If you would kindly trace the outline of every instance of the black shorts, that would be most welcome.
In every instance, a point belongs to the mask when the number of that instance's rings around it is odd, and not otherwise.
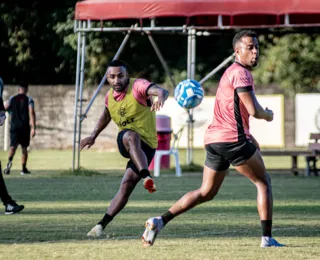
[[[123,139],[123,135],[130,129],[124,129],[118,133],[117,142],[119,151],[122,156],[126,158],[130,158],[130,160],[128,161],[126,169],[131,168],[134,172],[138,174],[140,172],[139,171],[132,160],[129,153],[126,149],[124,145],[122,139]],[[155,154],[156,149],[152,148],[147,144],[141,140],[141,148],[144,153],[145,154],[147,159],[148,164],[149,166]]]
[[[30,128],[28,129],[22,129],[14,130],[10,130],[10,146],[15,146],[15,147],[19,145],[19,144],[23,147],[28,147],[30,144]]]
[[[209,144],[205,146],[206,154],[205,165],[211,169],[218,171],[223,171],[228,169],[230,165],[237,166],[243,164],[247,160],[254,154],[257,149],[255,145],[248,140],[244,141],[241,141],[233,143],[215,143]]]

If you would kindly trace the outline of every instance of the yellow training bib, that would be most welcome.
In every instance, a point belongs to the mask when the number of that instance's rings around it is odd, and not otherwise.
[[[111,88],[109,92],[108,99],[108,109],[110,113],[112,119],[117,125],[120,131],[126,129],[130,129],[138,133],[143,141],[153,148],[157,148],[158,143],[157,141],[156,122],[156,118],[155,111],[150,111],[150,108],[140,104],[134,97],[132,91],[132,83],[130,83],[128,87],[127,92],[124,98],[120,101],[116,101],[113,96],[113,89]]]

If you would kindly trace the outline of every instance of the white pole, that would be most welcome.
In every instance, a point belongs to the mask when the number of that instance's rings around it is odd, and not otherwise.
[[[77,53],[76,72],[76,76],[75,91],[74,119],[74,126],[73,145],[73,154],[72,169],[73,173],[75,169],[75,160],[76,142],[77,130],[78,122],[77,124],[78,112],[78,101],[79,91],[80,71],[80,63],[81,55],[80,57],[81,51],[80,53],[81,45],[81,33],[82,32],[78,31],[77,48]],[[75,21],[76,24],[77,22],[80,26],[81,25],[81,21]]]
[[[82,32],[82,36],[81,34],[82,39],[81,54],[82,58],[81,60],[80,75],[80,79],[79,98],[79,103],[80,101],[79,108],[79,114],[78,112],[79,118],[78,123],[78,127],[77,150],[78,153],[77,166],[78,171],[80,168],[80,150],[81,132],[81,128],[82,122],[80,119],[80,118],[82,115],[82,105],[83,99],[82,101],[83,93],[84,78],[85,68],[85,59],[86,39],[86,32]],[[83,21],[83,28],[86,27],[86,23],[87,22]]]
[[[192,29],[188,29],[188,45],[187,70],[187,74],[189,79],[193,79],[195,78],[195,74],[196,52],[196,30]],[[188,115],[188,119],[187,121],[188,125],[187,132],[187,145],[186,164],[189,165],[193,162],[193,157],[192,153],[193,147],[193,109],[188,109],[187,111]]]

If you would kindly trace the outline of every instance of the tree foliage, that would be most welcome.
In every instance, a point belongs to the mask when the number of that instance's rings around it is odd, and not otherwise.
[[[320,91],[320,64],[319,60],[320,54],[320,38],[319,34],[315,34],[311,35],[307,34],[290,34],[280,37],[274,37],[270,35],[263,36],[260,38],[261,42],[267,43],[264,52],[261,56],[261,63],[258,68],[254,71],[255,79],[258,84],[266,84],[275,83],[279,85],[287,92],[292,94],[302,92],[313,92]]]
[[[77,51],[77,36],[74,32],[74,11],[77,0],[71,0],[52,2],[33,0],[16,4],[14,0],[4,4],[0,4],[0,54],[1,58],[0,69],[0,75],[7,84],[26,79],[30,84],[74,84],[76,67]],[[262,31],[260,39],[263,51],[260,66],[254,71],[256,84],[267,84],[274,83],[278,84],[290,93],[315,91],[320,89],[319,77],[320,38],[319,34],[290,34],[282,36],[276,36],[266,31]],[[145,77],[156,82],[164,82],[171,87],[171,83],[153,49],[146,34],[132,33],[129,41],[120,58],[127,62],[129,66],[130,75],[134,77]],[[114,56],[125,36],[125,33],[109,33],[91,32],[86,34],[86,83],[95,85],[99,83],[105,72],[107,64]],[[235,32],[230,30],[212,32],[214,33],[208,37],[197,37],[196,79],[200,80],[232,53],[232,38]],[[153,37],[168,64],[177,82],[187,77],[187,35],[172,34],[174,35],[155,34]],[[138,21],[126,20],[104,22],[104,27],[129,26]],[[213,81],[218,81],[223,71],[222,69],[208,82],[203,85],[209,89]]]

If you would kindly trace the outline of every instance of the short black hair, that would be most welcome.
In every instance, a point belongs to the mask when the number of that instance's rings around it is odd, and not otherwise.
[[[25,88],[23,89],[28,89],[28,83],[25,82],[21,82],[17,85],[20,87]]]
[[[255,37],[256,39],[257,35],[254,31],[250,30],[245,30],[241,31],[236,34],[235,35],[233,39],[232,45],[233,43],[233,48],[235,48],[235,45],[238,43],[236,42],[242,41],[240,40],[244,37]]]
[[[120,60],[113,60],[108,64],[108,68],[111,67],[124,67],[127,71],[127,67],[126,63]]]

